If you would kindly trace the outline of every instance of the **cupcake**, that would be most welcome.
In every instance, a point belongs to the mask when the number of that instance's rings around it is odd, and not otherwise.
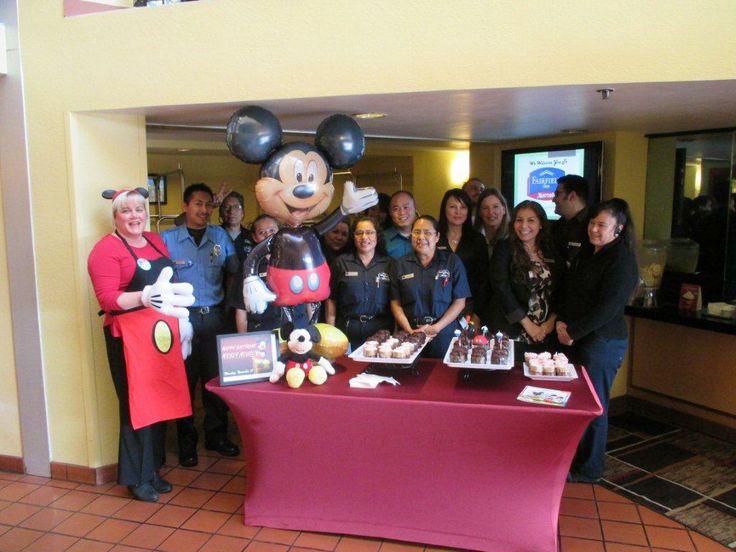
[[[367,343],[363,345],[363,356],[372,358],[376,357],[378,350],[378,346],[373,341],[371,344]]]

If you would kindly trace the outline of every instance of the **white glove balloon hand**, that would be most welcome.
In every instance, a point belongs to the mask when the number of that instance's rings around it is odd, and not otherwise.
[[[142,291],[141,298],[142,304],[146,307],[152,308],[166,315],[178,318],[188,318],[189,312],[185,307],[191,306],[195,301],[192,284],[186,283],[171,283],[171,279],[173,275],[173,268],[164,266],[155,283],[144,287]]]
[[[376,191],[373,187],[356,188],[352,181],[345,181],[342,201],[340,209],[343,215],[355,214],[375,205],[378,203],[378,195]]]
[[[246,310],[252,313],[262,314],[266,310],[268,302],[272,302],[276,299],[276,295],[270,291],[261,279],[257,276],[250,276],[244,279],[243,288],[243,294]]]
[[[178,319],[181,345],[182,357],[184,361],[189,357],[192,351],[193,327],[188,317]]]

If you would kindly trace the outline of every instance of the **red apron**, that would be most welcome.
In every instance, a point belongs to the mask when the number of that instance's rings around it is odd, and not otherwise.
[[[178,319],[163,314],[151,308],[141,308],[115,312],[123,343],[128,383],[129,407],[132,428],[136,430],[155,423],[193,415],[184,363],[182,356]],[[173,266],[172,262],[149,241],[152,247],[163,256],[151,261],[139,258],[125,240],[121,237],[132,256],[136,259],[136,271],[126,291],[141,291],[145,285],[153,285],[164,266]]]

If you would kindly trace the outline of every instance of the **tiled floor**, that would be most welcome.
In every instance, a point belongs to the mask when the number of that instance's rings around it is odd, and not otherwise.
[[[175,485],[173,493],[163,495],[160,503],[142,503],[130,499],[126,488],[111,484],[97,487],[4,472],[0,472],[0,552],[31,551],[115,552],[150,550],[166,552],[276,552],[317,550],[343,552],[399,552],[415,550],[436,551],[440,548],[400,542],[340,535],[323,534],[244,526],[242,514],[242,500],[245,478],[244,461],[227,459],[202,451],[199,465],[196,469],[169,468],[164,476]],[[652,550],[660,551],[669,550],[706,552],[725,551],[729,549],[687,528],[678,522],[614,493],[600,485],[567,484],[562,501],[559,528],[560,552],[628,552]]]

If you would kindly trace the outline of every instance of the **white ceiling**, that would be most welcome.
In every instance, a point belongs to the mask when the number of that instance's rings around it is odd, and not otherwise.
[[[255,104],[274,111],[285,131],[313,132],[324,117],[334,113],[383,112],[388,117],[378,120],[363,120],[359,122],[367,136],[422,139],[427,140],[492,142],[517,140],[562,134],[563,129],[579,129],[589,133],[616,131],[635,131],[645,134],[736,127],[736,80],[712,81],[652,83],[613,83],[567,86],[473,90],[458,90],[396,94],[310,98],[150,108],[143,109],[149,125],[149,137],[192,139],[195,135],[182,129],[164,131],[159,125],[223,129],[232,113],[244,105]],[[195,133],[198,138],[221,140],[221,133]],[[600,88],[614,88],[610,98],[605,100],[595,91]]]

